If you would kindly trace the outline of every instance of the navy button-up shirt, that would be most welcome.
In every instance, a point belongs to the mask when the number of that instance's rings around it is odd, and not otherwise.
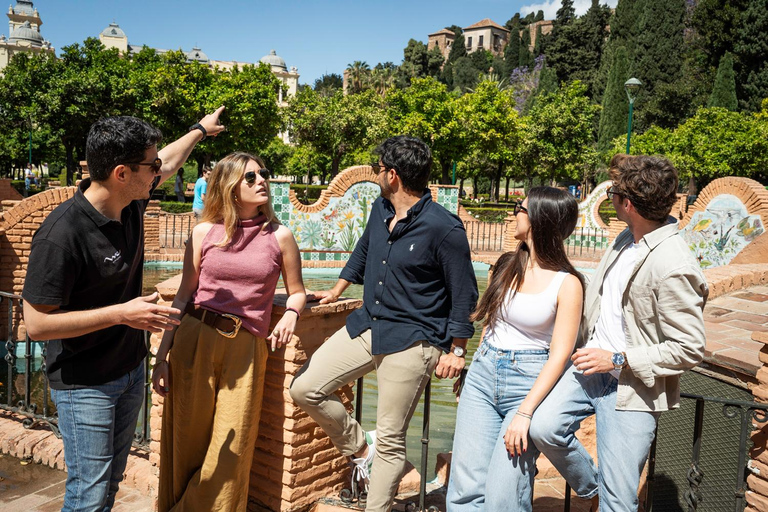
[[[372,330],[372,354],[387,354],[402,351],[417,341],[425,340],[445,351],[449,351],[453,338],[470,338],[475,332],[469,317],[476,304],[478,293],[465,230],[460,219],[432,201],[430,192],[426,190],[421,198],[394,227],[390,233],[388,226],[395,214],[394,206],[385,198],[378,198],[373,204],[368,224],[339,277],[352,283],[364,285],[363,307],[348,316],[346,324],[349,336],[355,337],[368,329]]]

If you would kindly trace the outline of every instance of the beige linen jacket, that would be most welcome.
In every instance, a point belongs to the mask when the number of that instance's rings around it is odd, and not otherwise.
[[[626,325],[625,335],[628,367],[621,371],[617,393],[617,410],[647,411],[659,412],[679,407],[679,376],[702,361],[706,342],[703,311],[709,291],[706,281],[696,260],[678,231],[678,222],[670,216],[667,224],[649,233],[639,241],[639,256],[622,296],[622,312]],[[592,336],[599,315],[603,281],[606,273],[623,248],[634,240],[628,228],[620,234],[601,261],[586,290],[584,312],[580,329],[579,346],[583,346]]]

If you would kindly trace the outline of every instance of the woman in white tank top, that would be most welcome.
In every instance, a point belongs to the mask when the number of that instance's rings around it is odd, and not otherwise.
[[[569,262],[564,250],[564,239],[572,233],[578,218],[578,206],[574,198],[566,192],[552,187],[537,187],[530,190],[528,197],[515,207],[517,226],[516,238],[521,241],[517,251],[503,254],[497,262],[488,287],[473,315],[473,320],[484,320],[483,340],[475,354],[459,401],[447,498],[447,512],[470,511],[531,511],[533,482],[538,451],[528,437],[531,416],[562,374],[574,348],[582,310],[583,288],[581,276]]]

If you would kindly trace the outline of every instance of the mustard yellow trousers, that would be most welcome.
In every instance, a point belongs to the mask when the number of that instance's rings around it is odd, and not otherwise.
[[[232,339],[221,336],[215,329],[186,314],[175,334],[169,360],[170,372],[170,391],[164,402],[162,429],[158,508],[160,512],[210,511],[223,512],[246,511],[250,471],[261,411],[266,363],[268,355],[266,341],[243,329]]]

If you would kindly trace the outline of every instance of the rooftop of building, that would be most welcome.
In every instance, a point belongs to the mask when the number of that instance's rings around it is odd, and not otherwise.
[[[508,32],[509,30],[490,19],[486,18],[474,24],[464,28],[465,31],[491,27]]]

